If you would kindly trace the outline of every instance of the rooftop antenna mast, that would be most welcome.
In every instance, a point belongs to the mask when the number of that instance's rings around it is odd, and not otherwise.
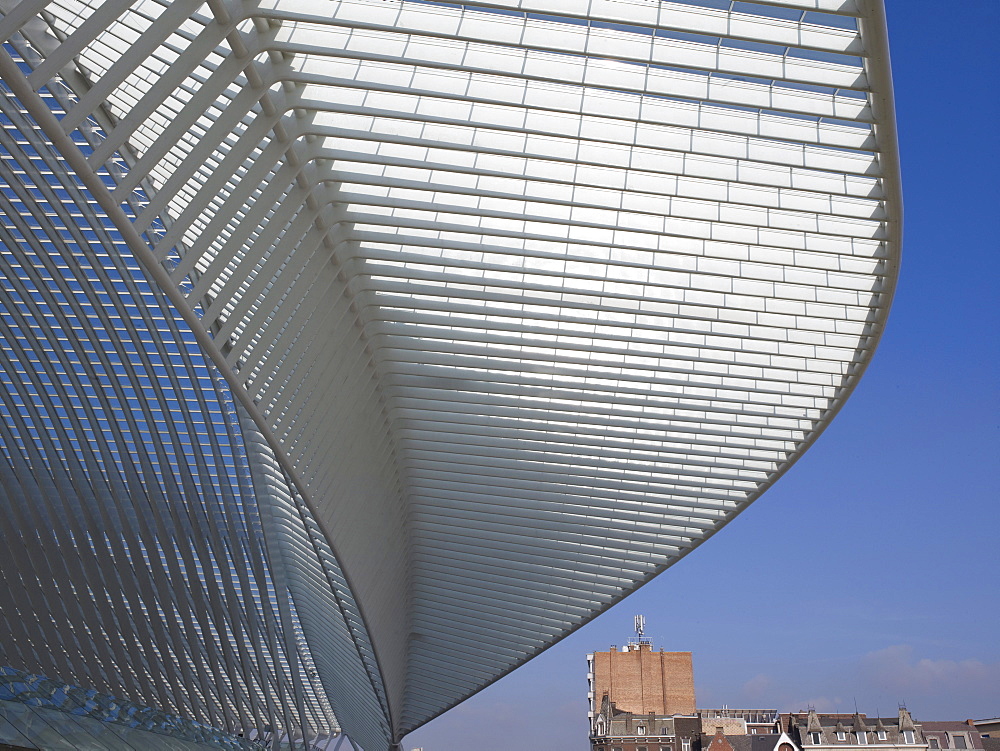
[[[634,615],[634,628],[636,636],[629,639],[630,644],[633,649],[638,649],[640,644],[649,644],[650,640],[645,637],[645,617],[642,615]]]

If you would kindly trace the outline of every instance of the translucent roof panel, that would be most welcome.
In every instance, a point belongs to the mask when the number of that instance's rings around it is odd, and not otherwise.
[[[0,62],[0,73],[111,222],[150,286],[172,304],[196,348],[227,384],[246,445],[260,446],[257,477],[273,477],[282,518],[300,518],[281,549],[311,550],[308,580],[344,604],[346,637],[327,633],[303,588],[294,608],[319,673],[347,675],[330,656],[345,639],[357,657],[351,677],[302,691],[369,698],[336,716],[346,730],[376,713],[365,732],[384,747],[559,640],[688,553],[757,499],[813,442],[854,389],[881,336],[897,276],[902,208],[884,10],[878,0],[769,0],[760,2],[495,0],[459,3],[412,0],[260,0],[256,3],[53,0],[39,16],[25,3],[0,24],[34,51],[26,66]],[[41,100],[52,79],[62,79],[75,96],[58,117]],[[101,131],[91,150],[79,150],[72,140],[89,123]],[[289,581],[298,581],[299,553],[287,554]]]

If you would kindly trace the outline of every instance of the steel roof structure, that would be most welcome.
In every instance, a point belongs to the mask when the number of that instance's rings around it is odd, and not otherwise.
[[[0,348],[3,420],[0,533],[8,549],[25,551],[0,570],[1,655],[8,663],[142,702],[233,732],[268,725],[311,740],[345,731],[368,751],[382,749],[551,645],[677,561],[759,497],[814,441],[853,390],[883,330],[899,267],[901,198],[884,10],[880,0],[469,0],[3,0],[0,24],[3,127],[0,131]]]

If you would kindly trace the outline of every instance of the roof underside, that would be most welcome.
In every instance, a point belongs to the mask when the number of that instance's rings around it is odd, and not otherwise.
[[[225,653],[217,659],[295,662],[310,679],[286,686],[302,726],[348,729],[371,751],[420,725],[552,644],[676,561],[753,501],[808,447],[850,393],[880,337],[896,277],[901,213],[884,21],[880,1],[664,2],[649,0],[430,2],[414,0],[105,0],[7,3],[0,36],[9,41],[0,68],[19,109],[86,191],[69,199],[92,205],[169,310],[171,337],[192,347],[213,384],[238,405],[229,422],[245,445],[251,484],[221,501],[223,515],[253,504],[280,519],[267,528],[265,590],[290,593],[273,607],[275,650],[270,657]],[[146,702],[170,692],[151,679]],[[207,515],[194,534],[218,535]],[[336,636],[326,624],[335,611],[343,621]],[[49,93],[67,91],[56,112]],[[243,638],[234,626],[219,641]],[[31,213],[27,196],[13,210]]]

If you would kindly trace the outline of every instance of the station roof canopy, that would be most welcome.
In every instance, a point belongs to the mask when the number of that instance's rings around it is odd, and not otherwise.
[[[901,199],[884,10],[878,0],[769,0],[765,1],[563,0],[5,0],[0,21],[3,127],[0,339],[4,420],[0,534],[23,539],[28,559],[0,570],[0,604],[11,638],[3,653],[12,665],[145,702],[233,732],[263,724],[313,738],[345,731],[368,751],[385,747],[550,646],[677,561],[757,499],[810,446],[852,392],[881,335],[899,268]]]

